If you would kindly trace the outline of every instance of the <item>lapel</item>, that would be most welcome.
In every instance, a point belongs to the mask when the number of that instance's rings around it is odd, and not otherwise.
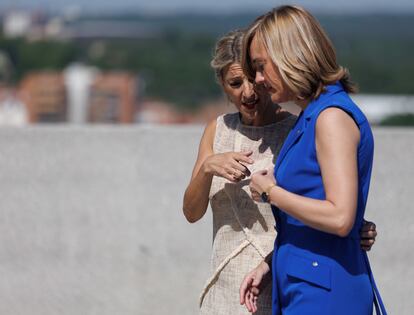
[[[294,144],[297,142],[302,135],[304,131],[304,126],[305,126],[304,122],[303,111],[300,116],[299,116],[295,125],[292,130],[291,130],[282,147],[281,152],[280,150],[276,163],[275,170],[276,172],[282,162],[286,155]]]
[[[342,85],[339,81],[334,84],[326,86],[326,91],[320,95],[318,99],[314,100],[308,104],[304,111],[302,111],[295,124],[284,143],[277,159],[275,169],[275,174],[278,169],[283,161],[286,155],[289,151],[300,138],[306,129],[307,126],[312,117],[320,108],[325,101],[330,101],[330,97],[334,94],[344,91]]]

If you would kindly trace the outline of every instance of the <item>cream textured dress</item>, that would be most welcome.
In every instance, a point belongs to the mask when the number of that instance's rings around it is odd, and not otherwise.
[[[212,274],[203,291],[200,298],[200,315],[233,315],[250,314],[245,307],[239,304],[239,288],[244,276],[260,263],[266,255],[272,251],[276,234],[274,227],[275,223],[271,208],[268,204],[254,202],[251,198],[249,187],[250,177],[237,183],[233,183],[221,177],[213,176],[209,199],[213,214]],[[292,115],[279,122],[260,127],[248,126],[241,123],[238,113],[218,116],[213,149],[214,153],[237,152],[253,150],[251,158],[256,162],[248,167],[251,173],[264,169],[273,169],[279,151],[283,143],[295,121],[297,117]],[[254,314],[271,314],[271,287],[269,284],[260,296],[258,303],[259,310]]]

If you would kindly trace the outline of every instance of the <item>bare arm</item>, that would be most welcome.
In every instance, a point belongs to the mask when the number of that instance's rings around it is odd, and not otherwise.
[[[360,138],[359,130],[352,118],[342,110],[335,108],[328,108],[321,113],[316,124],[316,143],[317,157],[321,170],[326,196],[326,200],[318,200],[302,196],[289,192],[278,186],[271,188],[269,198],[271,202],[281,208],[286,212],[304,223],[316,229],[341,236],[347,236],[354,224],[356,212],[358,189],[357,150]],[[270,172],[263,171],[253,175],[251,189],[261,193],[275,180]]]
[[[249,157],[252,152],[236,153],[238,152],[230,152],[219,154],[214,154],[213,148],[216,126],[216,120],[212,120],[206,127],[200,143],[198,155],[192,174],[191,180],[184,194],[183,207],[184,214],[187,220],[192,223],[197,221],[203,217],[208,207],[210,189],[213,176],[221,176],[233,182],[239,181],[249,175],[249,170],[241,163],[250,164],[253,162]]]
[[[192,172],[191,180],[184,194],[183,209],[184,214],[187,220],[192,223],[197,221],[204,216],[208,205],[209,199],[208,199],[213,175],[206,172],[206,169],[202,167],[206,159],[213,154],[213,145],[216,127],[216,120],[212,120],[206,127],[200,142],[198,156]]]

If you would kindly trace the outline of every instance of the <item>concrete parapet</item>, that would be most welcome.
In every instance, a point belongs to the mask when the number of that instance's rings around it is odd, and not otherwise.
[[[18,129],[0,129],[0,277],[0,314],[31,314],[35,315],[76,314],[122,315],[137,314],[197,314],[198,295],[208,275],[211,240],[211,215],[192,225],[188,224],[181,212],[182,196],[190,176],[202,130],[199,126],[152,127],[148,126],[120,127],[116,126],[76,127],[55,126]],[[411,245],[414,241],[413,184],[414,129],[374,129],[376,146],[374,171],[366,218],[377,223],[379,235],[376,245],[370,255],[373,270],[390,314],[410,314],[414,308],[412,293],[414,289],[414,255]]]

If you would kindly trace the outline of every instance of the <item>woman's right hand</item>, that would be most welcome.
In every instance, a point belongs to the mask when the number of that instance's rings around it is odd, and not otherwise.
[[[244,164],[253,164],[254,160],[250,158],[253,152],[251,151],[247,151],[245,152],[225,152],[227,153],[214,154],[208,157],[203,164],[204,172],[215,176],[219,176],[227,179],[233,182],[237,182],[243,179],[247,176],[250,176],[250,171]]]
[[[270,280],[270,269],[269,265],[266,261],[262,261],[259,265],[248,274],[245,277],[241,284],[239,293],[240,295],[240,304],[242,305],[244,304],[249,312],[253,313],[257,311],[257,299],[260,294],[262,288],[266,286]]]

